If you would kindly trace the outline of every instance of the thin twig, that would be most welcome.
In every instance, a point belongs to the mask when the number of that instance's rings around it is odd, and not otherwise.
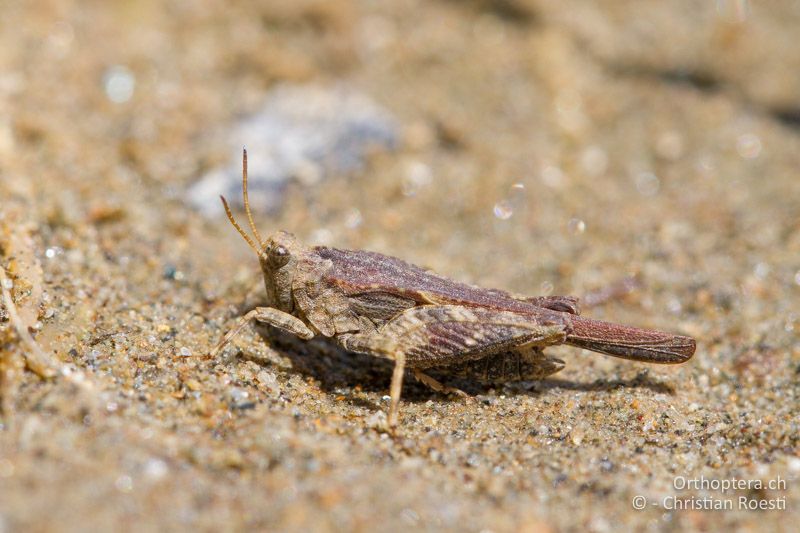
[[[58,373],[50,362],[48,357],[33,338],[18,314],[17,309],[7,285],[9,279],[4,268],[0,266],[0,290],[2,291],[3,301],[11,323],[15,329],[20,340],[27,346],[28,350],[24,354],[25,361],[30,370],[43,378],[52,378]]]

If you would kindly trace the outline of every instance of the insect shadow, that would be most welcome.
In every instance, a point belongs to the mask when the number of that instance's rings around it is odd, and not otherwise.
[[[305,341],[272,327],[258,324],[255,329],[265,342],[292,363],[290,371],[312,378],[318,382],[321,389],[327,393],[339,393],[344,389],[351,389],[357,385],[362,391],[385,393],[394,365],[392,361],[378,358],[345,350],[329,339],[319,337],[309,341]],[[430,399],[448,399],[445,395],[438,393],[412,379],[407,381],[404,387],[410,401],[426,401]],[[374,409],[380,407],[360,398],[346,395],[346,401]]]
[[[326,393],[335,393],[358,385],[365,392],[384,392],[391,377],[393,366],[392,361],[347,351],[328,339],[320,338],[304,341],[270,326],[258,325],[255,329],[262,338],[283,356],[291,361],[291,372],[296,372],[315,379]],[[672,386],[653,377],[645,370],[631,378],[597,379],[590,382],[583,382],[560,378],[552,378],[501,385],[494,385],[457,377],[446,378],[449,385],[459,388],[471,396],[483,395],[494,389],[505,389],[515,394],[537,396],[556,389],[587,392],[606,392],[618,389],[645,389],[658,394],[674,394],[675,390]],[[433,399],[440,401],[458,401],[458,399],[432,390],[428,387],[412,379],[406,382],[404,396],[413,402],[423,402]],[[362,399],[346,395],[345,401],[365,407],[376,408],[372,403]]]
[[[675,390],[672,385],[658,380],[649,375],[647,371],[642,371],[632,378],[626,379],[598,379],[591,382],[579,382],[562,379],[547,379],[535,382],[525,393],[538,394],[555,389],[586,392],[595,392],[599,391],[606,392],[621,388],[628,389],[647,389],[654,393],[674,395]]]

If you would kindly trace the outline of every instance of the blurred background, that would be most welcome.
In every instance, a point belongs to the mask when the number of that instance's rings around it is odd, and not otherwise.
[[[795,2],[701,1],[375,0],[52,2],[0,1],[0,264],[7,268],[18,313],[54,366],[81,378],[43,380],[24,369],[25,347],[5,307],[0,307],[0,532],[55,529],[373,529],[559,530],[612,530],[620,522],[642,529],[698,529],[723,526],[770,530],[798,514],[798,320],[800,290],[800,4]],[[200,359],[260,292],[257,262],[220,210],[219,193],[240,207],[241,146],[250,153],[252,197],[262,235],[284,228],[310,244],[374,250],[395,255],[460,280],[532,295],[573,294],[600,304],[584,313],[598,318],[688,334],[699,339],[696,359],[678,368],[653,368],[570,349],[554,351],[568,366],[551,380],[495,388],[459,382],[478,401],[456,402],[407,380],[401,436],[392,438],[370,429],[372,415],[384,407],[391,367],[320,343],[280,345],[256,329],[242,336],[223,361]],[[630,507],[631,497],[699,496],[672,485],[676,477],[789,479],[785,492],[742,493],[752,500],[787,498],[786,511],[716,513]]]

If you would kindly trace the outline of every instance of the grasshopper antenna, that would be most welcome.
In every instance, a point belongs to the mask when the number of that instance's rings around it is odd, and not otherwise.
[[[248,193],[248,167],[247,152],[246,148],[243,148],[243,166],[242,170],[243,186],[243,196],[245,208],[250,227],[259,245],[263,247],[263,241],[254,222],[250,208]]]
[[[243,194],[244,204],[250,227],[254,234],[259,246],[257,246],[251,238],[245,232],[235,219],[229,206],[225,198],[220,196],[222,202],[228,219],[252,249],[259,255],[264,245],[261,237],[257,229],[250,209],[248,193],[247,158],[247,153],[246,148],[243,148],[243,168],[242,172]]]
[[[248,244],[256,253],[258,255],[260,255],[261,251],[255,244],[251,238],[246,234],[238,223],[235,219],[227,202],[223,196],[219,196],[222,202],[227,216],[231,223],[236,229]]]

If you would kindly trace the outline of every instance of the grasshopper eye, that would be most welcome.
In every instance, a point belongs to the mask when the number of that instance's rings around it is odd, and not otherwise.
[[[274,265],[279,267],[285,265],[288,261],[289,257],[289,253],[285,246],[277,245],[272,247],[269,253],[270,262]]]

